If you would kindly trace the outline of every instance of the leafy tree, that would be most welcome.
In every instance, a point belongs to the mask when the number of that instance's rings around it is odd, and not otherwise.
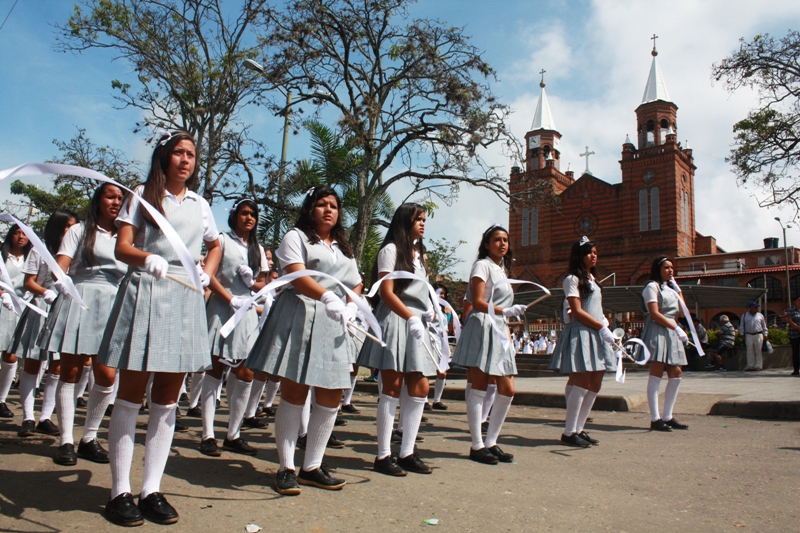
[[[736,123],[733,128],[735,138],[731,156],[726,159],[732,165],[740,184],[754,182],[769,191],[769,196],[760,202],[762,206],[792,204],[800,211],[800,177],[797,172],[800,161],[800,33],[790,30],[784,38],[776,39],[768,34],[756,35],[750,43],[741,38],[739,49],[712,67],[713,80],[724,79],[726,87],[731,93],[745,86],[756,89],[759,95],[759,107],[749,112],[746,118]]]
[[[263,36],[263,43],[273,49],[265,61],[270,65],[269,80],[303,98],[326,104],[339,114],[337,129],[343,137],[351,138],[361,157],[356,173],[356,195],[358,202],[352,240],[357,258],[363,258],[376,208],[391,186],[404,182],[413,185],[412,195],[452,202],[462,185],[482,186],[503,199],[507,198],[506,175],[483,159],[482,150],[496,143],[515,151],[519,148],[505,124],[510,109],[497,101],[488,84],[496,73],[460,29],[449,27],[438,21],[408,18],[407,8],[413,0],[293,0],[274,19],[274,31]],[[282,100],[271,103],[276,111],[286,107]]]
[[[446,238],[440,239],[432,239],[426,244],[427,252],[427,260],[430,271],[430,282],[432,283],[446,279],[452,279],[455,275],[454,268],[463,262],[463,260],[455,256],[457,249],[467,241],[459,240],[455,244],[451,244]]]

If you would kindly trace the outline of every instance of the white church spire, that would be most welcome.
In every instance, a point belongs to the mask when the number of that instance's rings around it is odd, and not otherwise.
[[[545,89],[545,83],[543,79],[543,74],[547,71],[543,70],[539,73],[542,75],[542,79],[540,83],[541,91],[540,96],[531,128],[531,131],[542,129],[556,131],[556,126],[550,108]]]
[[[664,81],[656,59],[658,52],[655,45],[655,40],[658,37],[654,34],[651,39],[654,40],[654,46],[651,52],[653,58],[649,74],[642,101],[642,104],[658,100],[669,102],[671,101]]]

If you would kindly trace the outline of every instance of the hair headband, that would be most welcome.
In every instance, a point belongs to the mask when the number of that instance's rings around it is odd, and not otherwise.
[[[234,203],[232,207],[227,209],[227,211],[231,212],[235,212],[238,208],[243,202],[251,202],[256,203],[250,198],[243,198]]]
[[[163,137],[166,136],[166,138],[162,140],[158,143],[158,146],[163,146],[175,135],[176,135],[164,129],[159,129],[156,133],[159,137]]]
[[[503,229],[505,232],[505,228],[502,225],[498,223],[494,223],[484,232],[484,236],[490,235],[492,231],[499,228],[499,229]]]
[[[316,188],[317,187],[311,187],[305,193],[305,195],[306,197],[310,197],[315,192]]]
[[[659,266],[665,262],[670,260],[668,259],[670,258],[664,257],[662,258],[662,259],[658,261],[657,266]]]

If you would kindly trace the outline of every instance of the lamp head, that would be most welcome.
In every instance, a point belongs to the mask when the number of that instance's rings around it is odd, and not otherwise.
[[[251,59],[245,59],[242,63],[243,66],[248,69],[263,74],[265,70],[263,66],[257,62]]]

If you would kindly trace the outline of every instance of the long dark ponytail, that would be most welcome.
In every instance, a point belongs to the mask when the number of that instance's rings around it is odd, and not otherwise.
[[[405,203],[398,207],[394,214],[391,222],[379,251],[392,242],[396,248],[396,257],[395,270],[414,272],[414,253],[415,249],[427,275],[429,271],[425,255],[426,250],[421,238],[415,243],[411,231],[415,221],[419,215],[425,212],[424,206],[414,203]],[[399,279],[394,282],[394,293],[398,294],[404,291],[412,281]],[[376,260],[371,273],[371,283],[374,284],[379,278],[378,268]]]
[[[582,259],[587,255],[590,254],[595,245],[594,243],[585,238],[580,241],[573,244],[571,251],[569,263],[569,273],[578,277],[579,282],[578,286],[580,297],[583,298],[592,292],[591,284],[589,274],[596,277],[596,267],[592,267],[588,271]],[[595,283],[600,290],[602,289],[599,283],[595,278]]]
[[[257,224],[255,224],[249,233],[247,241],[247,263],[253,272],[256,278],[261,270],[261,251],[258,243],[257,228]],[[235,203],[229,214],[227,222],[230,229],[235,233],[238,214],[242,207],[246,206],[251,208],[256,221],[259,221],[259,212],[258,205],[251,198],[242,198]]]
[[[59,249],[70,219],[80,220],[78,215],[74,212],[68,209],[63,208],[59,208],[51,215],[46,224],[44,231],[44,242],[48,250],[53,256],[57,255]]]

